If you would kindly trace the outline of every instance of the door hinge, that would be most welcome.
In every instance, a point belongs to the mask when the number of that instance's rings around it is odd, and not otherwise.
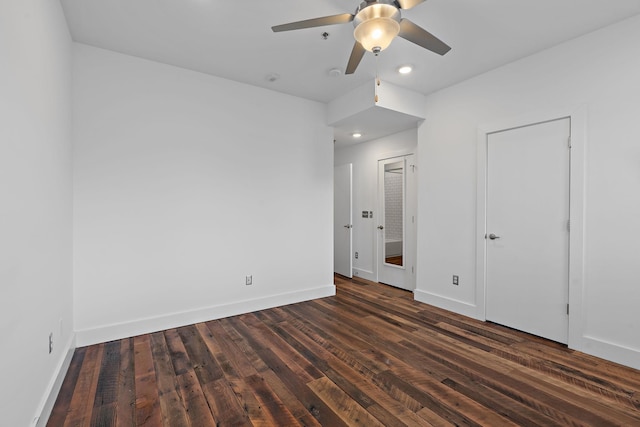
[[[571,228],[570,220],[571,219],[567,220],[567,226],[566,224],[567,230],[569,233],[570,231],[570,226]]]
[[[566,307],[566,312],[568,316],[569,314],[569,304],[567,304]]]
[[[571,136],[569,136],[568,139],[568,147],[569,149],[572,148],[571,140]]]

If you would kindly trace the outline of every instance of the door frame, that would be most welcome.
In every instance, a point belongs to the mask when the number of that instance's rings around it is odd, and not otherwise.
[[[570,117],[529,125],[505,131],[488,134],[487,232],[502,235],[502,240],[486,240],[486,320],[510,327],[564,344],[568,343],[568,314],[565,307],[568,303],[569,231],[567,226],[569,217],[570,161]]]
[[[333,260],[334,268],[334,273],[337,273],[349,278],[353,277],[353,163],[346,163],[346,164],[334,166],[334,216],[333,220],[334,226],[334,262]],[[336,271],[336,264],[337,244],[336,240],[338,230],[345,232],[340,227],[339,229],[340,224],[336,224],[336,214],[337,210],[336,201],[336,196],[337,192],[336,187],[336,170],[343,168],[348,171],[349,179],[349,199],[348,203],[349,217],[348,224],[341,226],[348,229],[349,239],[347,254],[348,264],[348,275]]]
[[[414,151],[405,152],[402,151],[394,153],[389,153],[385,155],[379,156],[376,162],[377,171],[376,204],[378,211],[378,217],[374,224],[373,232],[374,234],[374,281],[380,283],[380,270],[384,267],[380,263],[380,247],[381,241],[377,227],[378,221],[384,219],[382,214],[384,202],[381,198],[379,167],[381,161],[398,161],[402,159],[404,163],[404,210],[403,231],[404,235],[403,250],[403,267],[395,267],[404,271],[404,286],[402,289],[414,291],[416,287],[416,279],[415,270],[417,247],[417,234],[416,230],[417,222],[417,156]]]
[[[584,343],[583,333],[585,316],[583,302],[584,280],[584,243],[585,177],[587,109],[582,106],[576,109],[547,110],[505,120],[479,127],[477,135],[477,157],[476,256],[476,287],[475,292],[476,310],[475,317],[481,320],[486,320],[486,263],[487,185],[488,160],[487,153],[488,135],[494,133],[565,118],[570,118],[571,151],[570,160],[570,188],[569,195],[570,225],[569,248],[569,316],[568,345],[572,348],[581,349]]]

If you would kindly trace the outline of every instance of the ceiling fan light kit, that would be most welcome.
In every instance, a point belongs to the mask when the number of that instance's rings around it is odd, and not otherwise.
[[[368,51],[378,53],[387,48],[395,37],[399,34],[400,28],[400,12],[398,8],[389,3],[383,2],[377,2],[372,4],[365,1],[361,3],[358,9],[353,22],[355,27],[354,34],[354,38]]]
[[[377,55],[388,47],[394,38],[398,36],[438,54],[443,55],[449,51],[450,47],[429,32],[407,19],[401,17],[400,9],[410,9],[426,0],[365,0],[359,5],[354,14],[342,14],[310,19],[275,26],[271,27],[274,32],[287,31],[353,22],[355,42],[344,74],[353,74],[367,50]]]

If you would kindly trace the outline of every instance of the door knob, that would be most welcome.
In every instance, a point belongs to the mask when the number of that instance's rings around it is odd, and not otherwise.
[[[501,238],[499,237],[501,236],[496,236],[496,235],[492,233],[490,234],[489,235],[489,239],[493,240]]]
[[[345,228],[351,229],[352,227],[352,225],[350,224],[344,225]]]
[[[377,228],[380,230],[383,230],[384,228],[384,226],[383,225],[379,225]]]

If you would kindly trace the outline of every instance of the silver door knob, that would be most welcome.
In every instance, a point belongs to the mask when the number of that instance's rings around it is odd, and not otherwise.
[[[496,235],[492,233],[490,234],[489,235],[489,239],[493,240],[501,238],[499,237],[501,236],[496,236]]]
[[[344,225],[345,228],[351,229],[352,227],[352,225],[350,224]]]
[[[384,228],[384,226],[383,225],[379,225],[377,228],[380,230],[383,230]]]

